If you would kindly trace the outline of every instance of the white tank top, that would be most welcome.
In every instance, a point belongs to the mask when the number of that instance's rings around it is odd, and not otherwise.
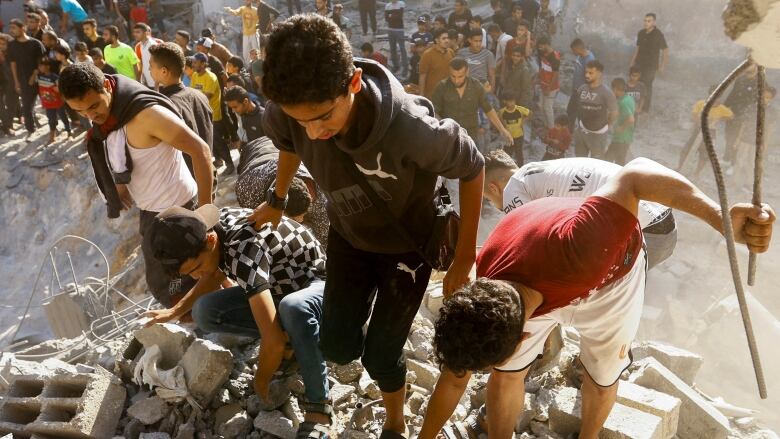
[[[107,139],[110,148],[116,148],[126,142],[133,165],[130,182],[128,186],[129,191],[138,207],[143,210],[155,212],[160,212],[172,206],[181,206],[187,203],[197,195],[197,185],[185,163],[182,152],[163,142],[151,148],[135,148],[126,139],[126,132],[124,128],[110,133]]]

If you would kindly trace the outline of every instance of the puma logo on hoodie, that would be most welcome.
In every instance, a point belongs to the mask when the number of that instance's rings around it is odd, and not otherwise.
[[[356,163],[356,167],[364,174],[370,176],[376,176],[383,179],[388,178],[395,180],[398,178],[395,175],[382,171],[381,160],[382,152],[378,152],[376,160],[377,162],[377,169],[373,170],[369,170],[364,168]]]

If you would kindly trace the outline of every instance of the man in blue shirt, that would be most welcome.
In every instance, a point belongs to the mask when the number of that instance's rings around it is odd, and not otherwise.
[[[576,57],[575,70],[572,79],[572,91],[570,95],[573,98],[578,89],[586,83],[585,76],[586,65],[591,61],[596,59],[594,54],[588,49],[583,40],[577,38],[572,41],[570,47],[573,53]],[[567,114],[569,118],[569,130],[573,132],[576,120],[577,112],[576,99],[570,98],[567,108]]]
[[[76,0],[55,0],[55,2],[59,4],[62,10],[62,13],[60,21],[60,35],[65,36],[68,30],[68,25],[72,23],[77,35],[78,41],[84,41],[85,36],[84,36],[82,23],[88,19],[88,14]]]

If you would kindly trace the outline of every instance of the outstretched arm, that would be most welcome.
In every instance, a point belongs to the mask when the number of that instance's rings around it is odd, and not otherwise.
[[[723,229],[720,205],[706,195],[682,175],[654,161],[644,158],[638,158],[629,163],[594,194],[615,201],[636,216],[640,200],[652,201],[693,215],[705,222],[722,234]],[[745,243],[750,251],[757,253],[767,252],[771,239],[772,226],[776,218],[775,213],[771,207],[765,204],[759,207],[746,203],[731,206],[730,212],[736,242]]]

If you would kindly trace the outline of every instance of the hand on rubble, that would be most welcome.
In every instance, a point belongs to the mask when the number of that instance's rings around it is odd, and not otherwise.
[[[474,261],[456,257],[449,269],[448,269],[443,281],[443,293],[445,297],[449,296],[466,284],[471,281],[470,274]]]
[[[776,215],[772,207],[764,202],[761,207],[757,207],[752,204],[744,203],[740,203],[731,207],[730,214],[736,242],[746,244],[750,251],[756,253],[762,253],[767,251],[771,240],[772,230],[772,226],[776,219]]]
[[[281,219],[283,212],[282,210],[273,208],[265,202],[264,202],[258,206],[251,215],[247,218],[250,223],[253,223],[255,229],[260,230],[264,224],[271,223],[274,229],[277,227]]]
[[[178,320],[184,313],[178,310],[174,306],[174,308],[155,310],[148,310],[143,316],[151,319],[143,326],[147,327],[156,324],[161,323],[165,323]]]

